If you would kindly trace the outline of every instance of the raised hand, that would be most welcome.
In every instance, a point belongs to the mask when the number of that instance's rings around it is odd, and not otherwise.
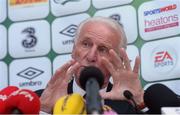
[[[41,101],[41,111],[48,112],[46,113],[51,113],[53,109],[53,107],[56,101],[61,97],[65,95],[67,95],[67,89],[69,81],[71,80],[74,73],[80,66],[80,64],[79,63],[74,61],[75,60],[71,60],[65,64],[57,70],[56,71],[55,73],[49,82],[48,82],[47,86],[42,94],[40,99]]]
[[[140,66],[140,56],[136,57],[134,69],[133,67],[133,71],[132,68],[131,68],[129,59],[124,49],[122,47],[119,52],[121,52],[118,54],[113,50],[112,49],[109,51],[110,59],[108,59],[104,57],[102,57],[102,63],[109,71],[112,77],[113,81],[113,87],[111,91],[106,93],[101,93],[102,98],[106,99],[119,100],[125,100],[127,99],[123,96],[123,92],[126,90],[129,90],[134,96],[134,98],[137,104],[139,104],[143,102],[143,96],[144,92],[142,88],[141,83],[139,79],[138,74]]]

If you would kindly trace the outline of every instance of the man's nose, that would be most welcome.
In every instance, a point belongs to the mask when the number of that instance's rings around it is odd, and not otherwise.
[[[93,47],[89,50],[87,57],[87,60],[90,62],[96,62],[97,60],[97,48],[95,46]]]

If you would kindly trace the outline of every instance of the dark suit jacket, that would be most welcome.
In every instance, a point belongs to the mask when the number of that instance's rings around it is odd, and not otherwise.
[[[136,113],[134,108],[129,102],[120,100],[111,100],[105,99],[104,102],[105,100],[105,105],[108,105],[109,106],[119,114],[134,114]],[[68,94],[74,93],[73,92],[72,88],[73,84],[73,80],[69,83],[68,88]],[[42,93],[44,90],[43,89],[35,91],[38,96],[40,97]],[[109,83],[107,88],[107,92],[109,92],[112,88],[113,85],[110,83]]]

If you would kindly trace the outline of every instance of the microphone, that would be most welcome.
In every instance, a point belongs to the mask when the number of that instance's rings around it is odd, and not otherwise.
[[[11,93],[7,99],[6,101],[6,105],[4,111],[1,111],[1,113],[10,114],[39,114],[40,106],[40,102],[39,98],[35,93],[30,90],[24,89],[20,90],[17,90]]]
[[[156,84],[152,85],[148,88],[147,89],[145,92],[144,97],[144,101],[147,106],[149,109],[148,113],[152,113],[159,114],[161,113],[161,108],[164,107],[176,107],[180,106],[180,101],[178,97],[178,95],[177,95],[171,90],[169,88],[162,84]]]
[[[131,100],[134,106],[136,113],[141,114],[143,113],[138,109],[138,108],[137,104],[134,99],[133,96],[133,95],[129,90],[125,90],[123,93],[123,94],[126,99]]]
[[[54,106],[53,113],[54,114],[86,114],[85,102],[84,101],[82,95],[81,97],[78,93],[74,93],[69,95],[64,96],[57,100],[57,101]]]
[[[11,93],[19,89],[17,88],[19,87],[13,86],[9,86],[0,91],[0,114],[3,114],[6,109],[6,104],[7,102],[6,101]]]
[[[99,90],[102,86],[104,82],[104,78],[103,74],[98,68],[93,66],[88,66],[90,67],[86,67],[81,71],[79,80],[80,82],[81,87],[85,90],[86,90],[86,103],[87,113],[90,114],[102,114],[102,109],[101,98],[99,94]]]

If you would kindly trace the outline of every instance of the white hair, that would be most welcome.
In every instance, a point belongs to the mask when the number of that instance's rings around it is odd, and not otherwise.
[[[87,23],[92,22],[102,22],[106,24],[114,29],[118,32],[120,32],[119,35],[120,33],[120,38],[118,39],[121,39],[120,44],[121,42],[120,46],[121,48],[125,48],[126,50],[127,44],[127,38],[125,34],[124,30],[122,26],[123,25],[119,23],[113,19],[105,17],[101,17],[97,16],[99,17],[92,17],[87,19],[80,23],[80,24],[77,29],[74,41],[75,44],[76,42],[79,37],[79,35],[83,26]]]

